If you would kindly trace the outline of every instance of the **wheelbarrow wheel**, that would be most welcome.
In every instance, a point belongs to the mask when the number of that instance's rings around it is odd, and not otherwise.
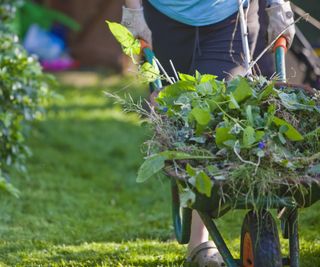
[[[279,237],[276,224],[271,214],[267,211],[263,210],[258,212],[251,211],[247,213],[242,226],[241,237],[241,262],[243,267],[282,267],[282,260]]]

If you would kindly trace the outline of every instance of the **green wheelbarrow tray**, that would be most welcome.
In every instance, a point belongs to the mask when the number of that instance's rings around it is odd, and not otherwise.
[[[258,208],[271,209],[280,209],[284,207],[291,208],[305,208],[310,206],[320,199],[320,183],[314,182],[310,184],[299,184],[293,191],[291,187],[283,185],[280,185],[278,190],[273,197],[265,197],[261,196],[257,193],[252,199],[247,199],[241,196],[236,198],[228,197],[230,189],[222,183],[215,183],[211,192],[211,198],[199,193],[194,189],[196,197],[195,203],[192,205],[192,209],[208,213],[214,219],[221,217],[227,212],[232,209],[254,209]],[[187,186],[192,188],[192,184]]]

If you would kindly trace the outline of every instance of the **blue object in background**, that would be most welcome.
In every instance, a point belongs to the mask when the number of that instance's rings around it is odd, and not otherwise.
[[[23,44],[26,50],[31,54],[36,54],[40,60],[50,60],[58,58],[64,53],[65,49],[65,43],[63,39],[52,33],[42,28],[36,24],[32,24],[29,28],[27,32],[23,41]]]

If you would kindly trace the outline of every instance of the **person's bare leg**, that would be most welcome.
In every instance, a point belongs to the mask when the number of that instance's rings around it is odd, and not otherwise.
[[[190,240],[188,244],[188,255],[190,255],[191,251],[196,247],[202,243],[208,241],[209,235],[209,234],[198,213],[196,210],[193,210],[192,213],[192,218],[191,231]]]

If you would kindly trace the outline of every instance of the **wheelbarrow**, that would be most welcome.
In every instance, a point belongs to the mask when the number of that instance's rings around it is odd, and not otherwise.
[[[299,267],[298,209],[309,207],[320,199],[320,184],[315,182],[311,184],[300,184],[303,190],[297,190],[294,192],[284,185],[280,187],[274,198],[264,198],[260,196],[253,200],[237,198],[236,200],[229,198],[222,198],[219,193],[222,188],[224,192],[228,192],[227,186],[220,183],[215,183],[212,189],[210,198],[194,190],[196,197],[195,201],[191,208],[185,208],[180,206],[179,193],[179,183],[186,183],[174,178],[174,174],[169,173],[171,180],[173,224],[177,241],[181,244],[188,244],[190,237],[192,214],[193,209],[198,212],[212,239],[216,245],[225,262],[227,267],[280,267],[284,266]],[[219,218],[226,214],[229,210],[242,210],[248,210],[243,221],[241,232],[240,259],[234,259],[215,223],[215,219]],[[280,84],[285,84],[286,78],[285,62],[286,44],[286,38],[280,37],[277,41],[274,47],[276,63],[276,71],[281,82]],[[283,258],[281,254],[281,249],[277,225],[275,220],[270,212],[271,209],[276,209],[281,223],[281,228],[283,239],[289,239],[289,256]],[[153,52],[147,47],[143,46],[144,53],[148,61],[151,62],[154,56]],[[161,83],[158,79],[153,85],[153,88],[161,88]],[[258,211],[255,207],[259,206]]]

